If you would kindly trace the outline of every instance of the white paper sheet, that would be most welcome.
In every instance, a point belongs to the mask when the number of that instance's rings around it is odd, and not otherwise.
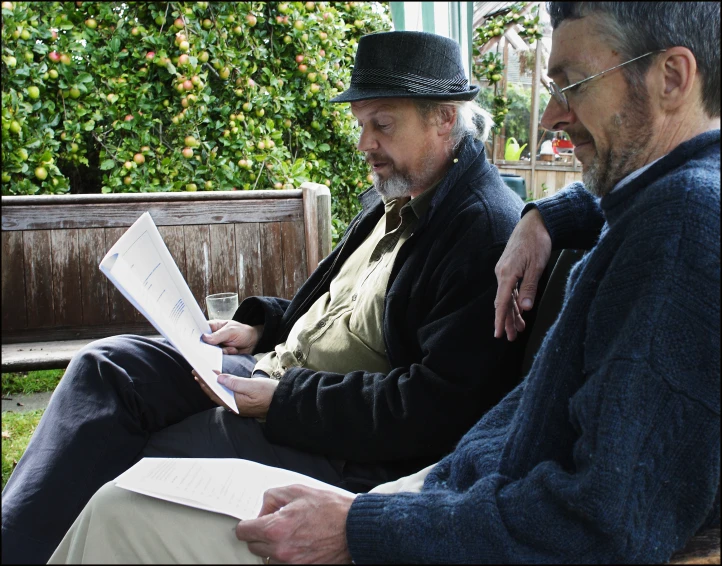
[[[158,458],[144,458],[115,480],[115,486],[153,497],[213,512],[224,514],[242,520],[256,518],[262,507],[263,493],[270,488],[298,484],[352,496],[350,492],[301,474],[240,459]]]
[[[233,410],[238,413],[234,395],[230,390],[217,382],[217,377],[213,370],[221,371],[222,361],[222,349],[206,343],[201,338],[202,334],[212,332],[209,325],[166,246],[149,213],[145,212],[121,237],[111,248],[101,262],[99,267],[121,292],[186,359],[208,386]]]

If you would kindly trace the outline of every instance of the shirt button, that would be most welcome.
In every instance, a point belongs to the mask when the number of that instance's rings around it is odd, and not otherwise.
[[[352,301],[356,301],[357,300],[357,296],[355,293],[352,297]]]
[[[326,322],[324,321],[320,321],[318,325],[319,327],[320,328],[325,326],[326,324]]]
[[[303,359],[303,355],[300,349],[299,349],[294,352],[294,355],[298,361],[301,361]]]

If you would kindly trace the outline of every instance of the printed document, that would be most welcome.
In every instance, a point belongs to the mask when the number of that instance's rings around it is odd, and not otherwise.
[[[185,358],[204,381],[228,407],[238,413],[233,392],[217,382],[217,376],[213,370],[221,371],[222,361],[222,351],[220,347],[208,344],[201,339],[201,335],[211,333],[211,328],[165,244],[149,213],[145,212],[121,237],[112,247],[100,263],[100,269],[121,292]]]
[[[241,459],[165,458],[144,458],[115,480],[115,485],[134,492],[200,509],[223,514],[243,520],[256,518],[262,507],[263,493],[270,488],[298,484],[352,496],[351,492],[298,473]]]

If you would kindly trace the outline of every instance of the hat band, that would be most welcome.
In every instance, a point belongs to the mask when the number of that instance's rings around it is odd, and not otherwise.
[[[401,73],[379,69],[354,69],[351,79],[351,85],[360,88],[374,89],[401,88],[413,93],[424,94],[434,94],[466,92],[468,88],[468,82],[463,72],[450,80],[440,79],[433,79],[409,73]]]

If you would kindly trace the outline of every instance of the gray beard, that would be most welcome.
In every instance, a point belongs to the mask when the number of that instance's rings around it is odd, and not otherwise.
[[[394,170],[386,180],[382,180],[376,172],[371,172],[374,183],[374,187],[381,196],[387,199],[392,199],[410,196],[413,189],[419,188],[428,189],[435,179],[434,174],[436,160],[429,150],[423,155],[423,166],[422,170],[415,174],[408,172],[404,173]]]
[[[644,154],[652,138],[651,114],[646,93],[637,92],[630,95],[628,110],[621,114],[617,114],[612,118],[617,141],[613,147],[609,149],[603,154],[598,154],[593,161],[582,173],[582,180],[586,189],[592,194],[598,197],[603,197],[610,193],[617,183],[629,174],[643,166]]]
[[[372,173],[375,189],[381,196],[387,199],[394,199],[409,196],[412,188],[412,182],[408,177],[397,173],[392,174],[388,179],[382,180],[376,173]]]

